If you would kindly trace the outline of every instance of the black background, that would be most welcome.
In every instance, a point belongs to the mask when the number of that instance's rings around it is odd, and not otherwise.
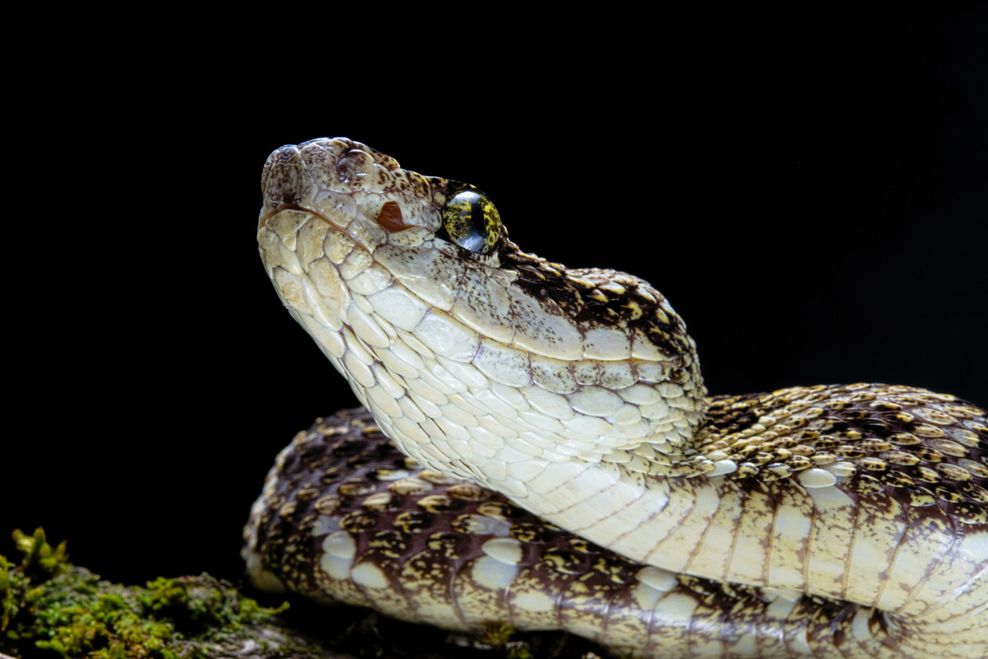
[[[641,18],[636,29],[588,20],[557,38],[553,22],[490,34],[450,29],[401,41],[340,27],[269,33],[254,50],[212,45],[200,34],[147,44],[140,32],[116,42],[81,44],[47,72],[22,71],[8,100],[6,202],[6,432],[0,454],[0,532],[43,525],[57,539],[68,538],[75,559],[116,580],[206,571],[237,578],[240,527],[277,451],[316,416],[355,403],[344,383],[279,303],[257,259],[255,240],[259,172],[267,153],[281,144],[323,135],[349,135],[393,155],[410,169],[475,182],[495,200],[514,240],[523,248],[572,266],[598,265],[631,271],[655,283],[685,318],[699,348],[710,392],[741,392],[820,382],[887,381],[952,392],[981,405],[988,405],[988,132],[986,12],[955,5],[942,13],[860,8],[848,15],[816,12]]]

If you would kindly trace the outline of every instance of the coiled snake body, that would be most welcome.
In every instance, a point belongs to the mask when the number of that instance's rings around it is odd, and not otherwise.
[[[566,267],[524,253],[508,239],[493,205],[474,187],[401,169],[392,158],[354,141],[321,139],[276,150],[265,165],[258,237],[262,258],[282,301],[348,381],[366,409],[325,419],[282,453],[246,529],[248,572],[262,586],[375,607],[393,615],[453,629],[475,630],[490,622],[508,622],[520,629],[563,628],[637,655],[986,656],[988,630],[980,622],[988,604],[988,421],[983,410],[948,395],[908,387],[867,384],[791,388],[766,394],[706,397],[693,342],[668,302],[646,282],[621,272]],[[402,453],[386,446],[378,427]]]

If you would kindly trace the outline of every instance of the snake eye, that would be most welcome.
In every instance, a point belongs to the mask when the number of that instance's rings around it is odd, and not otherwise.
[[[444,230],[449,240],[463,248],[475,253],[486,254],[492,250],[501,234],[501,223],[498,211],[491,201],[485,195],[473,190],[465,190],[458,193],[447,201],[441,212]]]

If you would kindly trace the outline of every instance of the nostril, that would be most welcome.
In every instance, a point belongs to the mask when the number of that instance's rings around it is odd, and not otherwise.
[[[372,156],[366,152],[357,148],[351,148],[338,159],[336,164],[337,174],[340,182],[346,184],[355,183],[360,179],[366,176],[371,170],[374,160]]]
[[[283,206],[291,206],[300,204],[303,193],[303,167],[300,153],[296,145],[288,145],[275,150],[268,158],[263,168],[261,185],[264,198],[264,210],[269,212]]]

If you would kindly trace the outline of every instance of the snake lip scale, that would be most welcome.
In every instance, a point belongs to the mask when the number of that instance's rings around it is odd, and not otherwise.
[[[564,629],[633,656],[741,656],[982,657],[988,655],[988,628],[980,621],[988,607],[988,421],[984,410],[948,394],[884,384],[821,385],[730,396],[707,396],[694,343],[669,301],[647,282],[630,274],[595,268],[574,269],[524,252],[510,240],[494,205],[473,185],[402,169],[395,159],[357,142],[339,137],[281,147],[264,164],[258,240],[264,266],[285,306],[349,383],[364,408],[322,419],[281,453],[245,529],[247,571],[259,587],[291,590],[315,599],[370,606],[397,617],[467,632],[504,622],[523,630]]]

